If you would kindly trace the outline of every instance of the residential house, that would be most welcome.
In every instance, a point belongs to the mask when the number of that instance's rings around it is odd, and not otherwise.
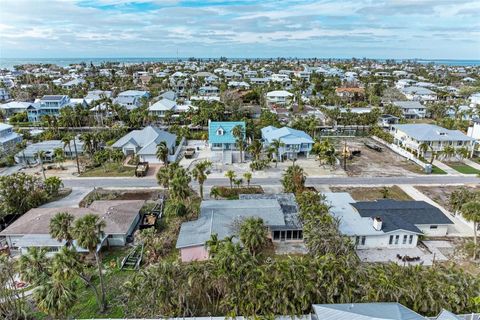
[[[400,79],[395,83],[395,87],[400,90],[404,89],[403,88],[411,86],[416,83],[416,81],[411,79]]]
[[[215,96],[219,94],[220,92],[219,88],[215,86],[201,86],[198,91],[199,95],[208,96]]]
[[[408,100],[419,101],[435,101],[437,98],[437,94],[434,92],[430,90],[425,87],[417,86],[410,86],[408,87],[404,87],[401,91],[405,96]]]
[[[336,95],[343,99],[345,99],[349,101],[356,101],[363,100],[363,99],[365,95],[365,89],[363,88],[355,87],[351,87],[349,88],[336,88],[335,93],[336,91]]]
[[[417,246],[418,236],[444,236],[448,234],[448,229],[453,223],[440,209],[423,201],[400,201],[385,199],[374,201],[356,201],[347,193],[343,192],[337,193],[328,192],[324,194],[332,216],[340,220],[339,229],[342,234],[349,237],[358,249],[393,248],[413,248]]]
[[[176,245],[179,250],[183,262],[208,259],[209,255],[206,243],[214,233],[220,241],[235,235],[232,241],[238,241],[238,226],[245,219],[251,217],[261,218],[268,229],[268,237],[274,242],[303,242],[303,229],[298,217],[298,208],[294,194],[277,194],[271,195],[262,194],[258,195],[240,195],[238,200],[203,200],[200,206],[200,213],[197,220],[182,223]]]
[[[34,103],[26,102],[13,101],[0,105],[0,109],[2,109],[7,117],[11,116],[18,113],[27,112],[28,107],[34,105]]]
[[[313,304],[313,310],[315,315],[315,319],[322,320],[384,320],[424,320],[426,318],[397,302],[376,302],[374,303],[356,303],[334,304]]]
[[[475,139],[476,140],[480,140],[480,119],[474,119],[473,122],[472,126],[469,127],[467,132],[467,136]]]
[[[10,99],[10,96],[8,91],[7,90],[7,89],[2,87],[1,89],[0,87],[0,101],[5,101]]]
[[[66,95],[46,95],[39,99],[38,102],[27,107],[27,112],[29,121],[36,122],[40,121],[42,116],[47,116],[45,115],[54,116],[58,116],[61,109],[70,104],[70,98]]]
[[[240,155],[237,146],[237,138],[233,134],[234,127],[241,126],[243,133],[243,139],[246,140],[246,127],[245,122],[241,121],[231,122],[223,122],[209,121],[208,128],[209,136],[208,141],[210,149],[213,153],[215,160],[228,164],[235,162],[241,162]]]
[[[308,134],[303,131],[297,130],[287,127],[278,128],[271,126],[269,126],[261,129],[262,139],[265,146],[268,146],[272,144],[274,140],[278,140],[284,144],[284,146],[280,147],[278,152],[280,159],[296,159],[300,156],[308,156],[313,146],[314,142],[312,138]]]
[[[416,101],[396,101],[392,102],[392,104],[401,109],[403,114],[406,119],[418,119],[425,118],[426,114],[426,107],[421,104],[420,102]]]
[[[166,112],[170,111],[174,112],[176,108],[177,104],[176,102],[171,100],[167,99],[164,98],[156,102],[149,107],[149,113],[158,117],[162,118],[164,117]]]
[[[270,80],[270,78],[266,77],[261,78],[257,77],[253,77],[249,79],[250,83],[254,85],[262,85],[267,84]]]
[[[434,152],[443,151],[446,146],[450,146],[455,149],[466,148],[471,151],[474,145],[475,139],[466,135],[458,130],[450,130],[436,125],[428,124],[397,124],[390,127],[390,132],[394,137],[394,143],[406,149],[409,149],[420,154],[420,146],[424,143],[428,144],[430,148],[428,152],[432,151]]]
[[[84,150],[84,142],[76,138],[75,141],[71,140],[69,144],[65,145],[61,140],[51,140],[43,141],[36,143],[30,144],[23,150],[17,153],[14,157],[15,162],[21,164],[33,164],[38,163],[38,153],[42,150],[44,153],[43,162],[53,162],[55,159],[54,154],[54,150],[58,148],[64,150],[65,157],[73,157],[76,155],[75,150],[76,145],[76,151],[79,155],[83,154]]]
[[[0,150],[2,153],[13,149],[16,145],[22,141],[22,137],[17,133],[13,131],[13,126],[4,123],[0,123]]]
[[[113,103],[121,105],[130,110],[136,109],[138,107],[142,104],[142,98],[149,98],[150,94],[146,91],[131,90],[127,90],[118,94],[118,95],[113,101]]]
[[[277,105],[284,106],[290,104],[292,100],[294,95],[291,93],[287,91],[283,90],[277,90],[275,91],[271,91],[266,94],[267,102],[270,105]]]
[[[94,102],[102,99],[103,98],[111,98],[112,96],[112,91],[96,90],[91,90],[93,91],[88,91],[87,94],[84,99],[89,105]]]
[[[398,124],[400,119],[397,117],[392,115],[386,114],[384,114],[379,117],[378,124],[380,127],[387,128],[394,124]]]
[[[75,78],[65,83],[61,84],[61,87],[65,89],[71,89],[77,86],[81,86],[87,82],[83,79],[79,78]]]
[[[480,92],[478,93],[472,94],[469,98],[470,101],[472,105],[477,106],[475,105],[480,105]]]
[[[127,243],[127,238],[133,234],[140,218],[140,211],[144,204],[144,200],[115,200],[113,201],[95,201],[87,208],[74,208],[70,207],[50,208],[36,208],[28,211],[0,233],[0,236],[5,238],[11,252],[25,254],[30,247],[47,248],[50,254],[56,253],[59,249],[66,245],[66,241],[58,241],[50,236],[49,231],[49,224],[51,219],[59,212],[66,212],[72,215],[75,220],[83,217],[88,214],[98,215],[105,224],[100,242],[97,248],[98,251],[105,246],[109,247],[114,246],[125,246]],[[74,245],[77,251],[82,252],[87,252],[87,250],[78,246],[74,240]]]
[[[227,85],[230,88],[246,89],[249,89],[250,87],[250,86],[247,82],[241,81],[229,81]]]
[[[168,158],[168,162],[175,162],[179,155],[181,147],[180,146],[176,147],[176,142],[177,136],[153,126],[148,126],[141,130],[133,130],[121,138],[112,145],[112,148],[119,149],[126,155],[138,155],[141,161],[145,161],[151,163],[162,163],[157,157],[156,154],[158,146],[161,142],[165,142],[169,151]]]

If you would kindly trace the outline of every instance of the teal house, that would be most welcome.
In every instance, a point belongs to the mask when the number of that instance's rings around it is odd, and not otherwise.
[[[215,158],[214,161],[220,161],[227,164],[233,162],[240,161],[240,157],[238,153],[238,149],[236,145],[237,140],[233,134],[233,129],[238,126],[241,126],[243,130],[244,140],[246,139],[246,127],[245,122],[241,121],[229,122],[222,122],[210,121],[208,126],[208,130],[209,136],[208,141],[210,149],[214,154]]]

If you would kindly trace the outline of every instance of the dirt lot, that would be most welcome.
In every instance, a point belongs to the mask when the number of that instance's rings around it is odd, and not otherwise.
[[[354,200],[359,201],[370,201],[384,198],[383,197],[383,187],[342,187],[332,186],[330,188],[332,192],[347,192],[351,195]],[[387,187],[388,191],[388,198],[396,200],[412,200],[404,191],[397,186],[393,186],[391,187]]]
[[[449,198],[452,192],[461,187],[459,186],[416,186],[415,188],[442,206],[446,209],[450,211],[452,209],[449,205]],[[480,186],[470,185],[466,185],[464,186],[473,190],[480,190]]]
[[[96,189],[90,193],[80,202],[79,207],[86,207],[92,202],[96,200],[156,200],[160,198],[162,191],[158,190],[114,190]]]
[[[347,147],[351,150],[361,150],[361,155],[352,159],[347,161],[347,174],[350,176],[398,176],[413,175],[423,173],[420,167],[409,161],[382,145],[369,138],[349,138],[347,141]],[[382,152],[378,152],[369,148],[364,145],[365,142],[370,142],[382,147]],[[337,150],[342,150],[344,141],[340,139],[335,139],[334,142]]]

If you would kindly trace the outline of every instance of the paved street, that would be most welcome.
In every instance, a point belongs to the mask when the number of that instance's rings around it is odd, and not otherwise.
[[[457,176],[435,175],[427,176],[403,177],[311,177],[307,178],[307,185],[396,185],[400,184],[419,185],[437,185],[476,184],[480,183],[480,178],[473,176]],[[157,181],[153,178],[146,177],[142,178],[71,178],[63,180],[66,187],[81,188],[105,187],[116,188],[158,187]],[[280,184],[279,178],[253,178],[251,184],[255,184],[271,186]],[[224,178],[208,178],[205,184],[206,186],[219,185],[228,185],[228,179]]]

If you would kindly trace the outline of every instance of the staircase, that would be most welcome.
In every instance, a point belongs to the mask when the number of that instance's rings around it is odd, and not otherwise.
[[[120,270],[138,270],[140,266],[142,258],[144,246],[143,243],[142,244],[135,246],[129,253],[122,261]]]

